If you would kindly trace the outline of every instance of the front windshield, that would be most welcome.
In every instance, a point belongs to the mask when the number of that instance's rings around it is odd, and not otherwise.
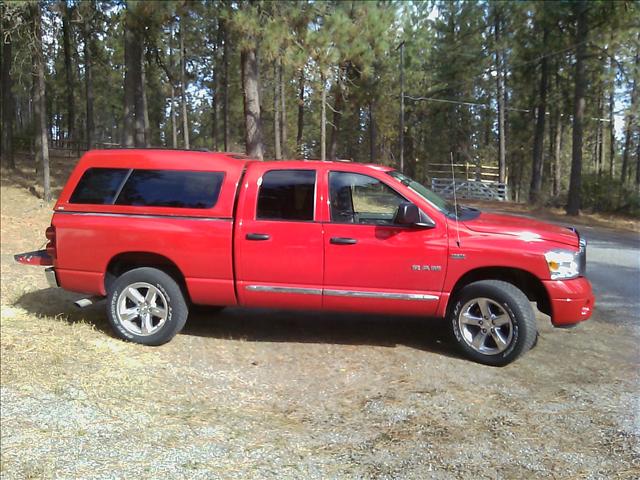
[[[399,181],[445,214],[449,216],[455,216],[455,208],[453,204],[442,198],[434,192],[415,180],[397,171],[391,171],[387,173],[392,177]]]

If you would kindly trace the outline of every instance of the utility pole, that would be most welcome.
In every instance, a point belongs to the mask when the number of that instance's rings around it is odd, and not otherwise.
[[[402,41],[399,46],[400,52],[400,85],[401,93],[400,98],[401,102],[400,123],[400,133],[399,137],[400,149],[400,172],[404,174],[404,46],[406,42]]]

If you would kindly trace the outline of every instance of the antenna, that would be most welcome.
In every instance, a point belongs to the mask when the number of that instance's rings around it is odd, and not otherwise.
[[[453,191],[454,207],[456,223],[456,227],[457,243],[458,247],[460,247],[459,223],[458,216],[458,210],[456,190],[456,186],[454,168],[453,158],[453,154],[454,153],[450,152],[450,157],[452,176],[452,182],[453,186],[452,189]]]

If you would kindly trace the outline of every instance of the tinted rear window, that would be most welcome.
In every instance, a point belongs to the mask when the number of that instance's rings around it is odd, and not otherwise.
[[[218,198],[224,176],[223,172],[213,172],[166,170],[134,170],[123,187],[115,203],[119,205],[148,206],[158,206],[184,208],[210,208],[214,206]]]
[[[257,210],[257,219],[264,219],[304,221],[312,221],[314,216],[315,180],[316,175],[314,170],[272,170],[263,175],[258,197]]]
[[[85,172],[75,189],[70,199],[70,203],[83,204],[111,204],[121,185],[128,173],[130,169],[95,168],[91,168]]]

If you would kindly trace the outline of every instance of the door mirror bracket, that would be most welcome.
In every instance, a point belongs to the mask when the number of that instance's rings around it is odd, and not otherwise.
[[[435,223],[414,204],[410,202],[402,202],[398,207],[394,220],[394,223],[405,226],[411,226],[427,228],[431,228],[435,227]]]

